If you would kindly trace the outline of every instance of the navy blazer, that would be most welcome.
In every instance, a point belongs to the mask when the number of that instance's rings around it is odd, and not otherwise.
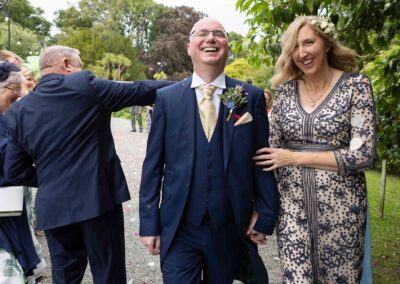
[[[168,87],[158,90],[152,120],[152,126],[148,140],[147,153],[143,166],[139,205],[140,219],[140,236],[156,236],[161,235],[161,261],[163,260],[176,232],[184,210],[191,184],[193,170],[195,150],[195,111],[196,97],[194,91],[191,86],[192,77]],[[251,85],[226,77],[226,88],[231,88],[238,84],[244,85],[248,102],[237,112],[238,116],[248,112],[252,115],[253,121],[234,127],[233,117],[227,122],[228,109],[224,106],[223,123],[223,153],[225,172],[228,188],[228,192],[233,209],[236,223],[241,234],[244,239],[253,207],[257,210],[259,217],[255,226],[255,230],[267,234],[271,234],[274,228],[278,211],[278,195],[273,172],[266,172],[255,165],[252,159],[257,149],[268,146],[268,121],[265,109],[265,101],[262,90]]]
[[[41,78],[34,91],[16,103],[5,115],[10,134],[4,169],[7,178],[11,183],[20,184],[25,180],[37,182],[39,188],[36,199],[37,225],[39,229],[50,229],[78,222],[100,216],[118,204],[130,199],[125,177],[120,164],[120,160],[116,153],[110,126],[112,112],[133,105],[148,105],[154,102],[156,89],[172,83],[164,81],[141,81],[129,83],[121,83],[98,79],[86,70],[69,75],[50,74]]]

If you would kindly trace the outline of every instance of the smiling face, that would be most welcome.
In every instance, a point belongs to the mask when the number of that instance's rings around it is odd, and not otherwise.
[[[6,86],[1,88],[0,89],[0,112],[3,112],[7,110],[12,104],[16,102],[19,97],[21,97],[21,86],[15,83],[11,83]]]
[[[329,48],[326,44],[324,40],[312,29],[307,25],[305,25],[298,30],[296,46],[291,54],[292,59],[296,66],[307,76],[318,74],[326,68],[328,67],[327,54]]]
[[[36,84],[36,82],[33,76],[31,75],[29,75],[25,77],[25,80],[23,84],[24,84],[24,88],[29,91],[32,91]]]
[[[195,24],[192,30],[188,45],[187,46],[188,53],[192,60],[193,66],[195,71],[208,68],[210,67],[218,69],[222,73],[226,64],[228,53],[228,40],[223,26],[217,21],[212,19],[207,18],[201,20]],[[212,31],[214,32],[207,32]]]

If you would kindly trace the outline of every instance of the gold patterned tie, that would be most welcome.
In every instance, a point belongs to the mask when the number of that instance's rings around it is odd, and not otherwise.
[[[208,84],[200,87],[203,93],[203,98],[200,100],[199,105],[200,116],[203,128],[208,141],[210,141],[214,130],[216,125],[217,119],[216,110],[212,100],[213,94],[215,90],[216,86],[208,85]]]

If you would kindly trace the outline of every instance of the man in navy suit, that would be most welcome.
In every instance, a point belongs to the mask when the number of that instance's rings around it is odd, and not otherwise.
[[[10,182],[20,184],[25,180],[37,179],[39,189],[36,200],[37,227],[45,231],[51,258],[53,283],[81,283],[89,258],[94,283],[126,283],[124,227],[122,203],[130,199],[126,181],[115,148],[110,126],[112,112],[134,105],[148,105],[154,102],[156,89],[171,84],[167,82],[143,81],[128,83],[120,83],[95,78],[89,71],[81,71],[81,61],[78,49],[61,46],[52,46],[43,50],[39,60],[41,78],[34,91],[19,101],[6,113],[5,118],[9,126],[9,140],[5,164],[5,173]]]
[[[196,23],[191,31],[187,48],[193,62],[194,72],[192,76],[174,85],[158,90],[152,119],[154,123],[150,132],[140,188],[140,236],[149,253],[155,255],[160,253],[161,267],[164,283],[171,284],[200,283],[202,278],[207,283],[231,283],[239,270],[246,272],[249,267],[253,274],[251,279],[246,278],[245,283],[268,283],[267,273],[255,245],[265,243],[266,236],[273,232],[278,211],[278,197],[273,173],[269,173],[254,165],[252,158],[258,148],[268,145],[268,126],[263,91],[251,85],[230,78],[223,73],[228,54],[228,44],[227,35],[222,25],[214,19],[205,18]],[[219,95],[230,93],[238,84],[247,100],[242,106],[225,105]],[[251,266],[241,267],[239,260],[249,260]]]

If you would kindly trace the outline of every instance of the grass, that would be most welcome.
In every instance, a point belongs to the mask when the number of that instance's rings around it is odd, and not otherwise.
[[[396,284],[400,283],[400,178],[393,176],[387,176],[384,211],[384,216],[382,220],[379,216],[379,206],[381,173],[376,171],[370,171],[366,173],[367,181],[371,219],[372,243],[372,260],[374,284]]]

